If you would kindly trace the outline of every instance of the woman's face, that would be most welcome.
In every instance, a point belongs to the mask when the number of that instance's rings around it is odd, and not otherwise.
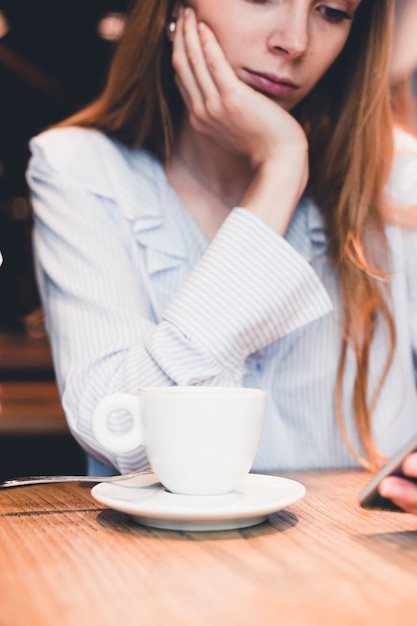
[[[361,0],[190,0],[184,4],[195,9],[198,19],[212,28],[229,62],[240,79],[275,100],[286,110],[290,110],[307,95],[339,55],[348,37],[355,12]]]

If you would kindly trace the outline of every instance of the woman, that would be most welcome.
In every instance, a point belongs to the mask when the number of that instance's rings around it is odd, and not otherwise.
[[[28,171],[35,214],[34,240],[39,281],[63,404],[73,433],[89,454],[123,472],[147,463],[140,449],[130,456],[112,456],[97,447],[91,432],[90,417],[99,399],[106,394],[151,385],[240,385],[266,388],[269,400],[267,419],[255,469],[351,466],[360,463],[374,470],[417,430],[414,360],[417,355],[417,329],[413,325],[412,307],[417,299],[415,233],[399,225],[410,215],[400,206],[417,202],[416,144],[407,135],[397,133],[395,150],[388,89],[388,74],[392,12],[392,0],[191,0],[183,5],[162,0],[135,2],[101,97],[77,116],[32,141],[33,156]],[[417,511],[417,488],[408,481],[387,479],[384,492],[409,510]],[[409,473],[417,476],[417,460],[414,454],[407,459]],[[114,416],[114,428],[125,429],[124,416]]]

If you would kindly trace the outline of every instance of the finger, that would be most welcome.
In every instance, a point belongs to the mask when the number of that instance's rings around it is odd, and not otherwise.
[[[417,485],[411,481],[397,477],[387,477],[380,483],[379,490],[380,495],[393,501],[394,503],[405,511],[410,513],[417,514]]]
[[[201,92],[189,62],[185,47],[184,36],[184,16],[182,13],[177,22],[176,31],[173,44],[172,64],[176,74],[175,79],[181,94],[189,111],[203,109],[204,105]]]
[[[408,455],[403,464],[402,468],[404,473],[408,476],[417,478],[417,453],[413,453],[409,455]]]
[[[184,44],[189,63],[195,79],[200,89],[204,101],[210,101],[218,98],[218,91],[208,68],[201,44],[200,39],[196,16],[192,9],[185,9],[184,32]]]
[[[200,22],[198,25],[198,30],[201,48],[203,53],[208,70],[217,90],[221,94],[226,94],[241,84],[233,69],[227,59],[212,30],[204,23]]]

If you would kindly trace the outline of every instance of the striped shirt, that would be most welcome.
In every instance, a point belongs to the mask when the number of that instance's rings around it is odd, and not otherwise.
[[[114,392],[134,392],[139,387],[163,385],[215,385],[255,387],[267,390],[267,416],[262,440],[254,466],[255,471],[356,466],[356,462],[342,440],[335,418],[335,382],[341,342],[341,313],[337,277],[328,257],[323,218],[313,202],[305,198],[300,201],[284,239],[246,208],[235,207],[210,243],[167,181],[163,166],[145,150],[129,150],[95,130],[67,128],[48,131],[31,140],[32,156],[27,173],[34,209],[34,247],[37,277],[63,405],[71,431],[87,452],[124,473],[147,463],[143,449],[119,456],[105,451],[95,442],[91,429],[91,414],[100,398]],[[417,353],[417,233],[392,225],[385,227],[392,254],[392,307],[398,338],[394,361],[374,412],[373,431],[381,452],[389,456],[417,430],[417,404],[415,388]],[[417,148],[414,140],[402,133],[388,191],[398,201],[417,204]],[[360,452],[351,403],[356,360],[349,350],[345,369],[343,404],[349,438]],[[388,351],[385,328],[379,327],[372,346],[369,385],[370,398],[376,385]],[[126,430],[126,414],[113,416],[115,429]]]

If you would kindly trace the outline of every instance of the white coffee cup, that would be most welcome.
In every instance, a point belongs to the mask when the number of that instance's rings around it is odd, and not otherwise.
[[[265,391],[258,389],[227,387],[179,387],[158,387],[141,389],[135,394],[113,394],[102,399],[94,411],[92,422],[94,436],[103,447],[117,453],[129,452],[140,446],[144,446],[152,469],[166,489],[175,493],[193,495],[209,495],[229,493],[234,490],[250,471],[258,449],[264,423],[266,396]],[[107,420],[112,412],[126,410],[132,417],[131,429],[126,433],[120,434],[111,431]]]

